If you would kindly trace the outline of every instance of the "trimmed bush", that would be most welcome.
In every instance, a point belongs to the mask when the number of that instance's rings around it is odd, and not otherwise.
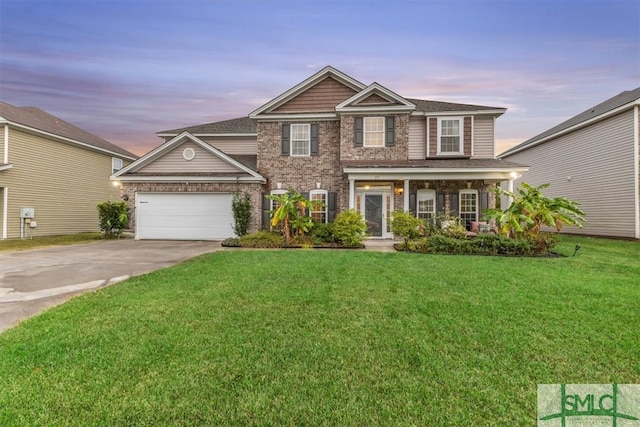
[[[99,213],[99,225],[106,238],[114,238],[119,237],[124,229],[128,226],[129,218],[129,211],[126,202],[122,201],[112,201],[101,202],[97,206]]]
[[[234,219],[233,229],[237,236],[243,236],[247,234],[251,220],[251,202],[250,195],[246,192],[241,192],[237,191],[233,193],[232,204],[232,212]]]
[[[434,235],[428,238],[427,244],[421,244],[415,248],[417,252],[440,254],[465,254],[488,255],[513,256],[529,256],[534,255],[534,247],[530,241],[523,239],[514,239],[492,234],[486,234],[470,239],[458,239],[440,235]]]
[[[367,226],[360,213],[352,209],[352,210],[343,211],[337,215],[333,224],[333,233],[336,239],[341,242],[344,246],[351,247],[357,247],[362,245],[362,243],[366,237]]]
[[[281,248],[284,244],[284,238],[281,234],[277,233],[267,230],[263,230],[252,234],[245,235],[240,237],[240,244],[242,247],[261,248]]]
[[[315,223],[314,227],[310,230],[310,236],[314,244],[314,245],[331,244],[335,243],[336,239],[333,233],[333,223]]]
[[[239,247],[241,246],[240,239],[236,237],[231,237],[233,238],[228,238],[222,241],[221,244],[222,246],[229,247]]]

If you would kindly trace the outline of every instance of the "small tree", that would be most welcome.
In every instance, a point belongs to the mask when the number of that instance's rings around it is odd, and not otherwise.
[[[333,224],[333,234],[338,241],[342,242],[345,246],[356,247],[361,245],[366,236],[367,226],[360,213],[352,209],[340,213],[337,215]]]
[[[522,181],[521,188],[516,192],[509,192],[498,187],[494,190],[497,194],[507,196],[512,199],[511,205],[504,210],[490,209],[485,212],[485,218],[494,219],[499,227],[500,233],[510,237],[524,236],[531,240],[537,240],[543,226],[554,227],[557,231],[561,231],[563,225],[571,225],[581,228],[584,221],[584,213],[579,207],[579,203],[562,197],[549,198],[543,195],[541,189],[548,188],[550,184],[543,184],[535,187]]]
[[[276,195],[266,195],[268,199],[275,201],[278,205],[274,212],[272,212],[271,222],[271,226],[274,227],[281,223],[285,241],[288,242],[293,234],[298,235],[309,232],[313,226],[313,222],[310,216],[307,215],[307,208],[315,209],[323,205],[321,201],[310,201],[305,198],[297,191],[290,189],[287,193]]]
[[[404,247],[407,248],[410,240],[414,240],[420,237],[423,233],[425,228],[424,221],[420,218],[415,217],[412,213],[399,210],[393,212],[391,220],[391,229],[394,235],[404,238]]]
[[[107,238],[112,238],[119,237],[127,226],[129,221],[129,213],[127,205],[124,201],[106,201],[98,204],[97,208],[99,212],[99,224],[101,230]]]
[[[247,234],[251,220],[251,202],[250,195],[246,192],[237,191],[233,193],[232,204],[232,212],[234,219],[233,229],[236,235],[240,237]]]

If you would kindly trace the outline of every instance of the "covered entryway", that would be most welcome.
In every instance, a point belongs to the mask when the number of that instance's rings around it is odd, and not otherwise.
[[[232,193],[136,193],[136,224],[135,239],[199,240],[219,240],[234,236],[233,225],[234,220],[231,210]]]

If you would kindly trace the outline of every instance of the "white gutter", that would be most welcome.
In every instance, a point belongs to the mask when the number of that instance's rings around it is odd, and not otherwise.
[[[333,119],[337,119],[337,115],[334,113],[317,113],[295,114],[267,114],[256,116],[249,116],[251,119],[255,119],[261,121],[272,121],[285,120],[289,121],[304,120],[312,120]]]
[[[510,156],[526,149],[531,148],[547,141],[577,130],[620,113],[630,108],[640,106],[640,98],[634,101],[584,121],[545,137],[517,149],[509,150],[499,155],[498,158],[502,158]]]
[[[253,176],[245,177],[237,177],[233,176],[217,177],[195,176],[119,176],[111,175],[110,179],[115,181],[126,182],[212,182],[223,183],[232,182],[255,183],[266,184],[266,178],[258,178]]]
[[[403,174],[421,173],[425,174],[434,173],[472,173],[495,172],[501,173],[522,172],[529,171],[529,167],[524,166],[522,167],[515,167],[507,169],[503,167],[504,168],[422,168],[418,167],[406,168],[400,167],[396,168],[378,167],[347,167],[343,168],[343,173],[372,173],[381,174],[398,173]]]
[[[195,136],[200,137],[243,137],[250,136],[257,137],[257,133],[191,133]],[[179,133],[157,133],[156,136],[161,137],[174,137],[184,132],[183,130]]]
[[[492,110],[456,111],[435,111],[433,112],[415,111],[411,114],[414,116],[428,116],[432,117],[443,116],[458,116],[481,115],[501,115],[505,113],[507,109],[496,109]]]

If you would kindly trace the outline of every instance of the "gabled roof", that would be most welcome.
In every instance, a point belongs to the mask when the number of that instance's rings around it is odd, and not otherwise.
[[[413,111],[416,106],[404,98],[376,82],[374,83],[341,103],[335,107],[336,112],[376,111],[388,111],[392,110],[397,111]],[[358,105],[361,102],[372,96],[374,94],[388,103],[374,106],[368,104]]]
[[[203,124],[182,128],[157,132],[157,136],[174,136],[184,132],[188,132],[193,135],[203,136],[224,135],[228,136],[239,135],[257,135],[257,127],[255,121],[250,119],[249,117],[241,117],[239,118],[231,119],[222,121]]]
[[[623,111],[636,105],[640,105],[640,86],[638,88],[623,92],[571,118],[550,129],[511,148],[499,155],[499,157],[509,156],[525,149],[574,130]]]
[[[249,114],[249,118],[254,118],[259,115],[270,111],[285,103],[329,76],[330,77],[358,92],[364,89],[365,85],[342,72],[330,66],[327,66],[315,74],[260,107]]]
[[[182,132],[181,134],[163,144],[117,172],[110,176],[112,180],[129,181],[156,181],[160,182],[173,181],[187,181],[194,182],[205,181],[246,182],[252,182],[265,183],[266,179],[249,167],[242,163],[242,160],[237,160],[203,141],[197,137],[187,132]],[[179,174],[175,173],[166,174],[136,175],[136,172],[145,166],[160,158],[187,140],[192,141],[206,151],[232,166],[238,170],[238,174],[224,174],[220,175],[210,174],[193,174],[183,173]]]
[[[0,123],[5,122],[20,127],[59,138],[71,143],[104,152],[131,160],[135,160],[137,156],[124,149],[88,132],[35,107],[17,107],[4,102],[0,102]]]

